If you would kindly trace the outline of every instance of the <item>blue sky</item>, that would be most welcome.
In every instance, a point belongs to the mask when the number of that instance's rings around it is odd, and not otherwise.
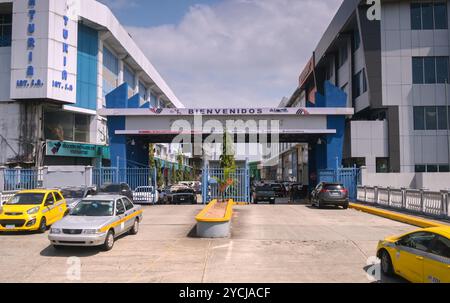
[[[112,9],[115,14],[124,25],[145,27],[156,26],[167,24],[174,24],[179,22],[192,5],[201,4],[213,5],[222,0],[125,0],[100,0]]]
[[[187,107],[270,107],[277,106],[283,97],[290,97],[298,85],[298,78],[323,33],[343,0],[100,0],[109,6],[129,32],[151,62],[166,81],[181,102]]]

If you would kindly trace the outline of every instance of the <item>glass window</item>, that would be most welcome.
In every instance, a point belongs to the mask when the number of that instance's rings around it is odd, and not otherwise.
[[[117,200],[116,205],[116,214],[120,213],[124,213],[125,212],[125,208],[121,200]]]
[[[414,30],[418,30],[422,29],[421,7],[421,4],[419,3],[412,3],[411,6],[411,28]]]
[[[425,107],[425,116],[426,126],[426,130],[436,130],[437,128],[437,112],[436,107],[432,106],[429,106]]]
[[[145,84],[140,81],[139,82],[139,95],[141,100],[145,101],[146,99],[146,89]]]
[[[441,2],[443,3],[434,3],[434,17],[435,29],[447,29],[448,27],[447,8],[447,6],[445,2]]]
[[[42,204],[44,198],[44,194],[34,193],[21,193],[14,195],[7,203],[6,201],[6,205],[38,205]]]
[[[339,53],[339,66],[341,66],[346,62],[348,55],[348,53],[347,46],[344,46],[340,48]]]
[[[427,172],[430,173],[437,173],[438,171],[438,165],[427,165]]]
[[[362,79],[363,93],[367,92],[367,82],[365,70],[364,68],[362,71]]]
[[[53,205],[55,201],[54,198],[53,194],[51,193],[49,193],[46,198],[45,203],[45,205]]]
[[[427,30],[433,29],[434,25],[433,16],[433,4],[431,3],[423,3],[422,6],[422,29]]]
[[[54,195],[57,201],[59,201],[63,200],[63,198],[59,192],[54,192]]]
[[[413,84],[420,84],[424,83],[424,78],[423,61],[423,57],[413,57],[412,60],[412,66],[413,80]]]
[[[127,211],[132,209],[133,208],[133,204],[126,198],[123,198],[122,200],[124,204]]]
[[[415,172],[418,173],[425,173],[426,171],[426,166],[424,165],[415,165]]]
[[[119,73],[119,64],[118,59],[108,48],[104,47],[103,50],[103,63],[104,67],[108,69],[109,71],[115,75],[118,75]]]
[[[429,249],[432,242],[435,236],[434,234],[427,232],[417,232],[404,237],[399,241],[399,245],[402,246],[415,249],[426,252]]]
[[[448,165],[439,165],[439,172],[444,173],[450,172],[450,166]]]
[[[357,30],[355,31],[354,32],[354,43],[353,47],[354,51],[358,50],[360,46],[361,41],[359,31]]]
[[[7,47],[11,46],[12,34],[12,14],[0,14],[0,47]]]
[[[438,106],[437,109],[438,115],[437,120],[438,118],[438,129],[441,130],[447,130],[447,107],[445,106]]]
[[[79,142],[88,142],[89,140],[90,124],[90,116],[78,114],[75,115],[74,133],[74,137],[72,141]]]
[[[425,57],[424,60],[424,79],[426,84],[429,84],[436,83],[436,62],[435,57]]]
[[[389,171],[389,158],[376,158],[376,172],[379,173],[388,173]]]
[[[450,83],[449,78],[449,71],[448,67],[449,63],[448,57],[436,57],[436,83]]]
[[[414,107],[413,112],[414,110],[414,130],[425,130],[424,110],[424,107]]]

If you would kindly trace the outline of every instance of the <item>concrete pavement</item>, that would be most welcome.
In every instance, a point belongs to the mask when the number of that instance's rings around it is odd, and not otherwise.
[[[56,251],[49,244],[46,234],[0,234],[0,282],[70,282],[77,277],[78,262],[81,266],[80,279],[72,282],[364,282],[369,282],[364,271],[367,258],[374,255],[377,241],[389,235],[412,231],[415,227],[353,210],[331,209],[320,210],[303,205],[252,205],[235,207],[231,238],[214,240],[193,238],[195,223],[194,217],[203,206],[151,206],[145,208],[143,221],[138,235],[121,237],[111,252],[102,252],[95,248],[68,248]]]

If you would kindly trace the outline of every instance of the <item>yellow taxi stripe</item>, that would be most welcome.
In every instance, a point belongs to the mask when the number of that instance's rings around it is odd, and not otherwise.
[[[130,219],[134,217],[138,216],[143,213],[143,210],[140,210],[122,219],[115,222],[100,229],[101,232],[105,232],[109,230],[111,228],[113,228]]]

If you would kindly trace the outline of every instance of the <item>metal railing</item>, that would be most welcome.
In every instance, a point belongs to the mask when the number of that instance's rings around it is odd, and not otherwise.
[[[389,208],[402,209],[408,211],[441,219],[450,219],[449,207],[450,201],[450,191],[434,191],[411,189],[401,188],[403,189],[384,187],[380,187],[358,186],[357,191],[357,201],[361,202]]]
[[[0,206],[4,204],[6,202],[18,192],[16,191],[3,191],[5,192],[0,192]]]
[[[3,186],[4,191],[8,191],[23,190],[31,189],[42,188],[43,184],[43,168],[34,168],[30,169],[18,168],[14,168],[10,169],[2,169],[0,172],[2,175],[0,179],[2,179],[4,183]]]

